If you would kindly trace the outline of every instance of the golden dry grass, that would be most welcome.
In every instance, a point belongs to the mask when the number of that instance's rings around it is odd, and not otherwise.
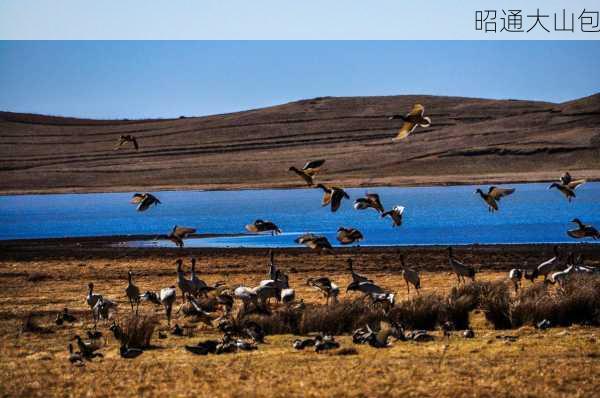
[[[481,314],[474,313],[471,321],[476,333],[476,339],[465,340],[457,333],[448,341],[443,340],[439,331],[433,333],[439,338],[429,343],[395,342],[392,348],[379,350],[366,346],[354,346],[349,336],[338,337],[343,347],[355,347],[358,355],[317,354],[313,351],[297,352],[290,347],[294,335],[266,336],[267,343],[250,353],[196,356],[185,351],[182,346],[207,338],[220,337],[215,331],[199,324],[193,337],[154,338],[152,342],[157,347],[132,360],[119,358],[118,344],[102,323],[100,328],[108,337],[103,359],[96,359],[80,369],[68,363],[66,346],[74,334],[83,334],[91,325],[85,299],[87,281],[93,281],[99,293],[119,302],[119,313],[128,314],[130,309],[125,297],[126,273],[131,268],[141,290],[155,290],[175,283],[174,258],[153,256],[116,259],[88,256],[83,254],[65,259],[0,260],[0,395],[5,396],[311,396],[449,396],[541,396],[593,396],[598,388],[597,375],[600,370],[599,328],[577,326],[538,331],[528,325],[516,330],[498,331],[492,330]],[[281,267],[294,270],[289,281],[297,291],[297,296],[308,302],[322,301],[321,297],[303,283],[307,277],[327,274],[343,287],[350,281],[342,265],[333,267],[311,255],[288,255],[281,255]],[[210,282],[224,280],[231,285],[241,283],[253,285],[265,277],[263,253],[236,257],[210,256],[210,272],[201,276]],[[406,298],[406,288],[400,275],[375,252],[362,256],[357,266],[358,271],[366,273],[382,285],[399,293],[400,299]],[[447,271],[422,273],[423,291],[446,294],[456,281]],[[31,311],[39,314],[38,323],[54,330],[52,334],[19,333],[22,318]],[[54,326],[54,314],[66,306],[80,318],[74,325]],[[484,271],[477,278],[483,280],[505,279],[506,272]],[[167,327],[162,312],[147,303],[140,307],[147,313],[157,312],[161,320],[160,331]],[[37,281],[29,281],[27,274],[40,271],[50,277]],[[502,335],[520,336],[514,343],[495,338]],[[207,261],[200,258],[201,270],[207,270]],[[176,318],[174,322],[185,323],[184,319]]]

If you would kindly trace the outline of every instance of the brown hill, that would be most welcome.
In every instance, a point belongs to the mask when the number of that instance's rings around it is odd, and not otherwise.
[[[202,188],[211,189],[302,186],[300,179],[287,171],[290,165],[301,166],[307,159],[326,158],[327,162],[320,179],[347,186],[438,184],[552,180],[568,169],[577,177],[600,178],[600,93],[593,96],[560,104],[533,101],[495,100],[429,96],[393,96],[385,97],[315,98],[262,109],[220,115],[162,120],[92,120],[0,112],[0,192],[31,192],[149,190],[183,188]],[[407,112],[415,102],[423,103],[434,124],[429,128],[419,129],[405,141],[397,143],[390,142],[402,121],[386,119],[388,115]],[[112,150],[121,134],[133,134],[138,138],[141,150],[124,149]]]

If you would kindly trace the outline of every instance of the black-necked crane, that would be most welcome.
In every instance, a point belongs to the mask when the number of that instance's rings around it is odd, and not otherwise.
[[[347,262],[347,268],[350,272],[352,277],[353,282],[374,282],[365,276],[357,273],[356,273],[353,268],[353,259],[348,257]]]
[[[513,194],[516,190],[513,188],[502,188],[494,186],[491,186],[486,193],[479,189],[476,190],[475,193],[480,195],[485,202],[488,206],[488,211],[492,213],[499,210],[498,203],[501,199],[503,197]]]
[[[277,278],[277,267],[274,261],[274,254],[273,250],[269,250],[268,254],[269,258],[268,265],[268,272],[267,274],[269,279],[274,280]]]
[[[143,212],[149,209],[152,205],[156,206],[162,202],[155,196],[149,193],[134,193],[130,203],[137,204],[136,211]]]
[[[307,285],[319,290],[326,300],[326,304],[336,304],[340,290],[337,284],[334,283],[330,278],[326,277],[318,277],[316,278],[309,278],[307,281]]]
[[[297,174],[306,182],[308,186],[313,186],[314,182],[313,180],[316,175],[320,170],[320,169],[325,162],[325,160],[319,159],[321,160],[308,161],[301,170],[292,165],[288,170]]]
[[[523,271],[520,269],[514,268],[509,271],[509,279],[513,284],[515,289],[515,293],[517,293],[521,285],[521,281],[523,276]]]
[[[352,228],[347,228],[340,226],[337,231],[337,240],[343,245],[347,245],[362,241],[364,238],[362,233],[358,229]]]
[[[69,357],[69,359],[70,363],[76,366],[84,366],[83,358],[80,352],[74,352],[73,347],[73,346],[70,342],[68,345]]]
[[[182,294],[182,302],[185,302],[185,295],[188,294],[193,295],[195,291],[194,287],[191,281],[185,277],[185,273],[183,269],[183,259],[177,259],[175,263],[177,264],[177,284]]]
[[[344,189],[339,187],[333,186],[327,186],[323,184],[318,184],[316,187],[322,189],[324,193],[321,204],[323,207],[329,205],[332,212],[336,212],[339,208],[343,199],[350,199],[349,195],[345,191]]]
[[[131,359],[135,358],[139,356],[143,353],[143,350],[136,348],[130,347],[126,344],[122,344],[119,351],[121,357],[127,359]]]
[[[580,239],[588,237],[592,238],[595,240],[600,239],[600,232],[593,226],[588,224],[584,224],[580,219],[574,218],[571,222],[576,224],[578,228],[566,231],[569,236],[575,239]]]
[[[90,282],[88,285],[88,293],[86,297],[86,301],[91,310],[93,315],[93,309],[96,304],[98,301],[102,296],[93,292],[94,286],[94,284]],[[94,321],[96,321],[95,316],[94,317]]]
[[[140,148],[139,147],[138,142],[136,137],[132,135],[121,135],[118,142],[114,148],[114,150],[116,150],[120,149],[123,145],[127,143],[131,143],[134,147],[136,151]]]
[[[563,270],[554,273],[549,277],[549,282],[553,284],[558,283],[562,287],[563,287],[568,278],[573,274],[577,272],[576,266],[574,263],[574,256],[571,252],[568,257],[567,263],[567,267]]]
[[[370,193],[366,192],[365,197],[357,198],[354,203],[354,207],[356,210],[373,209],[379,213],[383,213],[384,209],[380,199],[379,195],[375,193]]]
[[[171,287],[161,289],[158,296],[159,300],[162,304],[164,306],[168,324],[170,326],[172,310],[173,305],[176,300],[176,290],[175,286],[169,286]]]
[[[100,319],[106,320],[110,319],[112,312],[116,311],[117,307],[117,303],[111,300],[105,298],[101,296],[96,303],[93,309],[94,317],[96,321]]]
[[[456,275],[459,283],[462,281],[464,284],[465,280],[465,277],[471,278],[474,282],[476,272],[474,267],[470,265],[467,265],[461,262],[454,257],[452,247],[448,247],[448,252],[449,264],[452,269]]]
[[[233,293],[234,297],[242,302],[242,312],[246,312],[250,304],[252,304],[256,307],[258,304],[258,297],[256,292],[254,289],[244,286],[239,286],[235,288]]]
[[[267,220],[257,219],[251,224],[246,225],[245,228],[248,232],[255,233],[259,233],[268,232],[272,235],[282,234],[282,230],[273,222]]]
[[[397,133],[396,137],[392,139],[393,143],[404,139],[410,135],[416,128],[418,126],[425,128],[431,126],[431,119],[428,117],[424,116],[425,107],[421,104],[414,104],[410,112],[405,115],[401,115],[399,114],[389,117],[389,120],[399,119],[403,121],[403,123]]]
[[[196,270],[196,258],[192,256],[191,263],[191,277],[189,281],[193,294],[197,296],[197,295],[202,294],[206,294],[207,290],[208,290],[208,286],[206,282],[197,277]]]
[[[405,206],[396,205],[398,206],[393,207],[391,211],[384,212],[381,214],[381,218],[384,218],[388,216],[392,219],[392,226],[394,227],[398,227],[402,225],[403,215],[405,210]]]
[[[420,286],[420,277],[419,272],[415,270],[406,266],[405,261],[404,255],[400,255],[401,266],[402,270],[402,275],[407,287],[407,292],[410,296],[410,285],[412,284],[416,290],[419,295]]]
[[[357,291],[362,293],[367,296],[371,296],[373,294],[377,294],[388,293],[384,289],[372,282],[361,282],[353,281],[346,287],[346,292],[351,291]]]
[[[553,272],[559,268],[561,264],[558,248],[559,247],[555,245],[553,248],[553,252],[554,256],[538,265],[534,271],[535,277],[540,276],[544,276],[544,281],[548,280],[548,276]]]
[[[126,296],[128,297],[131,307],[133,313],[134,309],[135,304],[135,312],[137,315],[140,301],[140,290],[133,282],[132,278],[133,274],[130,270],[128,273],[128,284],[125,290]]]
[[[333,254],[333,248],[328,240],[325,236],[316,235],[312,234],[305,234],[295,239],[296,244],[301,244],[306,246],[320,254],[326,253]]]
[[[197,229],[189,227],[182,227],[175,225],[169,234],[167,235],[167,239],[171,240],[177,246],[181,248],[184,246],[184,239],[195,233]]]
[[[103,357],[102,353],[95,353],[100,347],[96,344],[84,342],[82,338],[78,334],[72,339],[77,340],[78,349],[81,355],[84,359],[89,360],[93,359],[95,357]]]
[[[314,347],[315,343],[315,339],[309,338],[305,339],[296,339],[294,340],[292,345],[294,349],[299,350],[303,350],[308,347]]]
[[[333,336],[326,336],[324,337],[320,335],[318,335],[315,339],[315,350],[316,352],[320,352],[333,349],[336,349],[340,347],[339,343],[335,341]]]

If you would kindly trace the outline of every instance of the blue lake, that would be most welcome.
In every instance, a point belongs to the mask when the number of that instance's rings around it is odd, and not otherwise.
[[[369,188],[369,192],[378,192],[385,208],[401,205],[406,207],[403,226],[393,229],[389,218],[383,219],[373,210],[356,211],[352,208],[353,200],[366,192],[365,188],[347,189],[352,200],[345,200],[336,214],[320,205],[322,191],[314,189],[218,191],[168,191],[155,193],[163,203],[140,214],[130,202],[132,193],[30,195],[0,196],[0,239],[112,236],[116,235],[166,235],[174,225],[196,227],[199,234],[226,234],[245,233],[244,226],[258,218],[274,221],[285,232],[279,236],[261,235],[232,236],[186,240],[187,247],[295,247],[294,239],[300,234],[310,232],[326,235],[333,244],[337,244],[335,236],[338,226],[359,228],[366,237],[361,246],[416,245],[504,244],[533,243],[576,242],[566,235],[566,230],[575,227],[568,222],[575,217],[600,228],[600,183],[587,183],[577,191],[577,198],[570,204],[557,190],[547,190],[548,183],[503,185],[516,188],[516,193],[500,201],[500,212],[491,214],[479,196],[473,194],[477,186],[381,188]],[[171,242],[163,240],[129,243],[144,246],[174,246]]]

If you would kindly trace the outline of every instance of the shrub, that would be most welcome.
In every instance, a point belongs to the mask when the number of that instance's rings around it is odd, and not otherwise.
[[[512,326],[517,327],[528,323],[535,324],[544,319],[549,320],[553,325],[568,326],[574,324],[583,324],[600,325],[600,275],[575,274],[570,276],[563,287],[558,287],[554,293],[544,285],[534,285],[523,290],[514,302],[511,315]]]
[[[150,346],[151,339],[158,322],[154,316],[141,314],[130,314],[123,319],[119,324],[123,333],[123,339],[122,343],[126,343],[129,347],[142,348],[146,348]]]
[[[445,299],[438,295],[434,294],[423,294],[408,300],[403,301],[397,304],[394,309],[390,312],[390,318],[395,321],[400,323],[405,327],[411,329],[422,329],[433,330],[439,322],[447,317],[447,308]]]
[[[377,322],[384,318],[383,314],[370,307],[365,300],[359,299],[354,300],[343,300],[332,305],[307,305],[300,322],[299,331],[302,334],[307,334],[313,332],[320,332],[335,335],[350,333],[359,327]]]
[[[508,329],[512,327],[511,316],[511,296],[508,288],[504,281],[490,283],[482,289],[481,294],[479,299],[480,303],[480,307],[484,312],[486,319],[493,325],[495,329]]]

